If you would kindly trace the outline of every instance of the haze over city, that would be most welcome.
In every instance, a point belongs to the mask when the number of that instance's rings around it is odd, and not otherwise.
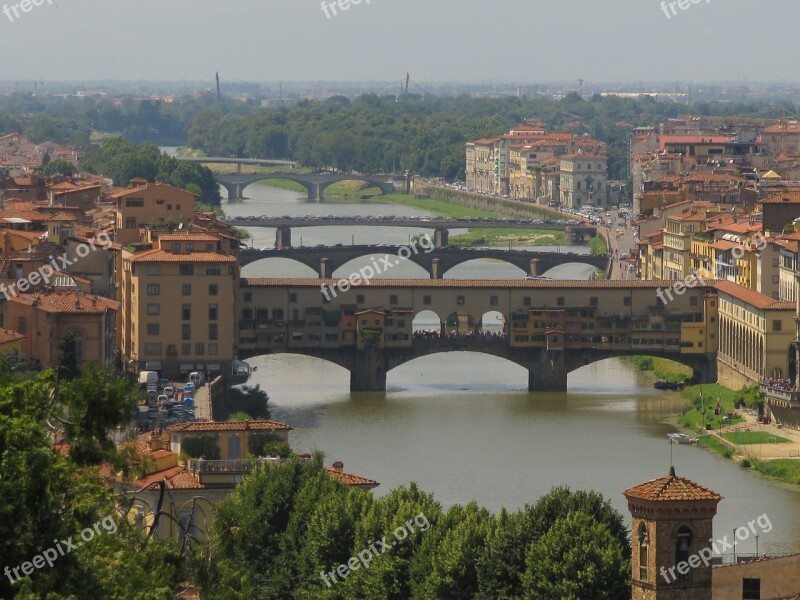
[[[773,0],[768,3],[737,0],[690,3],[686,9],[664,10],[660,0],[562,0],[558,2],[451,0],[365,0],[327,19],[319,0],[238,0],[231,2],[196,0],[109,2],[101,0],[50,0],[13,19],[0,14],[0,51],[14,59],[5,61],[2,78],[62,81],[132,80],[161,81],[210,80],[217,70],[230,81],[394,81],[408,72],[416,82],[551,82],[583,78],[589,81],[796,81],[794,65],[797,47],[795,25],[800,8],[795,0]]]

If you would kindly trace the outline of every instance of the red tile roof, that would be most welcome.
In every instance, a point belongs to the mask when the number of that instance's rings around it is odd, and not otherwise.
[[[157,489],[160,481],[164,480],[167,489],[202,489],[204,487],[192,473],[182,466],[176,466],[149,474],[144,477],[134,480],[131,484],[137,488]]]
[[[225,431],[290,431],[293,429],[290,425],[280,422],[268,420],[259,420],[257,421],[217,422],[191,422],[174,425],[167,429],[171,432],[202,432]]]
[[[191,262],[211,263],[218,262],[236,262],[236,258],[232,256],[228,256],[212,252],[197,252],[175,253],[159,249],[154,249],[138,253],[128,258],[128,260],[138,262],[178,262],[182,263]]]
[[[362,486],[375,487],[379,485],[379,482],[356,475],[346,473],[326,468],[325,471],[328,475],[340,483],[349,486]]]
[[[785,192],[777,195],[770,196],[761,200],[761,204],[781,204],[785,203],[787,204],[800,203],[800,192]]]
[[[24,335],[12,330],[0,328],[0,344],[8,343],[24,339],[25,337]]]
[[[33,306],[45,312],[62,314],[67,313],[102,314],[109,310],[119,310],[120,303],[101,296],[92,295],[92,296],[76,292],[56,291],[47,291],[22,294],[18,296],[11,296],[9,301],[29,306]]]
[[[723,499],[721,495],[713,491],[687,479],[673,475],[669,475],[665,477],[657,478],[625,490],[624,494],[626,498],[650,501],[667,502],[696,501],[711,501],[718,502]]]
[[[158,236],[158,240],[171,241],[210,241],[215,242],[220,240],[212,235],[204,233],[194,233],[186,232],[184,233],[162,234]]]
[[[794,310],[795,306],[794,302],[786,302],[780,301],[732,282],[721,280],[713,282],[713,287],[720,292],[734,297],[761,310]]]

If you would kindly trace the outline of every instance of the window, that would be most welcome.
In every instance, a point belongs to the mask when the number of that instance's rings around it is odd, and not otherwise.
[[[632,300],[631,302],[631,297],[628,296],[623,298],[623,305],[626,306],[631,306]]]
[[[182,340],[190,340],[191,338],[191,324],[185,323],[187,324],[182,324]]]
[[[217,355],[218,353],[218,344],[216,343],[209,343],[208,349],[209,351],[209,355]]]
[[[183,284],[182,287],[182,295],[185,296],[191,296],[192,292],[192,288],[191,284]]]
[[[210,340],[217,340],[218,338],[218,326],[216,323],[212,323],[210,324],[209,325],[209,334],[208,336]]]
[[[690,300],[690,306],[698,306],[699,300],[700,299],[696,296],[691,296],[689,300]]]
[[[775,331],[781,331],[782,329],[782,322],[779,320],[773,320],[772,326],[772,330]]]
[[[289,302],[292,303],[297,303],[297,294],[295,293],[290,293],[289,296]]]
[[[146,343],[144,347],[146,355],[155,356],[161,356],[161,343]]]
[[[599,306],[598,305],[598,297],[590,297],[590,306],[595,307]]]
[[[127,229],[136,229],[137,227],[137,221],[135,217],[127,217],[126,219],[125,217],[124,228]]]
[[[360,294],[356,295],[356,303],[358,304],[362,304],[365,302],[365,298],[364,294]]]
[[[190,356],[191,354],[191,343],[183,343],[181,347],[182,349],[182,355],[185,356]]]
[[[204,343],[196,343],[195,346],[195,354],[198,355],[204,355],[205,353]]]
[[[175,253],[179,253],[181,251],[181,247],[180,243],[172,243],[171,246],[171,251]]]
[[[160,304],[147,304],[147,315],[159,315],[160,313]]]
[[[27,319],[25,318],[19,318],[17,322],[17,330],[18,332],[23,334],[27,333]]]
[[[191,320],[191,305],[189,304],[183,304],[182,307],[182,320]]]
[[[398,295],[394,294],[393,294],[389,296],[389,303],[392,305],[397,305],[398,303]]]
[[[208,316],[209,321],[214,321],[218,320],[218,308],[217,304],[210,304],[209,307],[209,318]]]
[[[459,305],[464,305],[465,303],[465,297],[460,295],[456,297],[456,304]]]
[[[189,264],[184,263],[179,265],[179,271],[180,275],[185,276],[190,276],[194,274],[194,264]]]
[[[160,324],[158,323],[148,323],[147,326],[147,334],[155,336],[160,335]]]
[[[160,285],[158,284],[148,284],[147,287],[147,295],[151,296],[155,296],[160,295]]]
[[[692,535],[689,529],[684,526],[679,529],[675,541],[675,564],[679,564],[682,562],[688,562],[691,551],[692,541]],[[680,583],[688,583],[691,579],[691,570],[685,574],[678,574],[678,579],[676,580]]]
[[[490,296],[490,305],[495,306],[498,304],[498,296]]]
[[[761,600],[760,585],[760,578],[743,578],[742,596],[743,600]]]
[[[273,320],[281,320],[284,318],[284,314],[282,309],[273,309]]]
[[[243,297],[244,302],[252,302],[252,293],[250,292],[245,292],[244,295],[244,299]]]
[[[216,284],[210,284],[209,287],[209,295],[212,296],[217,296],[218,294],[218,285]]]
[[[532,306],[531,305],[531,297],[528,296],[523,298],[523,306],[528,307]]]
[[[144,200],[142,199],[128,199],[124,202],[126,207],[130,207],[143,208],[144,206]]]
[[[423,305],[428,305],[428,306],[432,304],[432,297],[429,295],[424,295],[423,298]]]
[[[251,309],[243,309],[242,312],[242,319],[245,320],[251,320],[253,317],[253,310]]]
[[[648,579],[648,564],[649,540],[646,526],[642,523],[639,528],[638,543],[639,541],[639,579],[645,581]]]
[[[563,306],[565,305],[565,301],[564,297],[557,297],[557,306]]]
[[[212,276],[217,276],[221,274],[221,271],[219,267],[215,267],[213,268],[208,268],[206,272],[207,275]]]

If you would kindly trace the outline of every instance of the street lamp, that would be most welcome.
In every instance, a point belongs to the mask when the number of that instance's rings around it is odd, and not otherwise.
[[[735,565],[736,563],[736,530],[735,528],[732,530],[733,534],[733,561]]]

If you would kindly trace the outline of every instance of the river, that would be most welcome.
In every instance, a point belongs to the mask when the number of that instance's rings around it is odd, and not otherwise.
[[[446,506],[473,500],[493,510],[519,508],[560,485],[600,492],[629,519],[623,489],[668,474],[671,448],[665,435],[673,429],[663,420],[682,409],[680,394],[653,390],[651,383],[621,360],[605,360],[570,373],[567,393],[527,393],[527,371],[500,358],[470,353],[447,353],[415,360],[389,372],[387,393],[350,394],[348,372],[331,363],[296,355],[261,356],[248,361],[259,368],[250,383],[259,384],[269,393],[272,416],[294,426],[290,439],[296,451],[324,450],[327,464],[342,459],[346,470],[381,482],[375,493],[380,496],[394,487],[416,481]],[[672,451],[676,472],[724,495],[715,522],[716,539],[766,513],[774,528],[760,535],[760,552],[800,551],[800,494],[768,482],[705,450],[691,446],[673,446]],[[256,184],[245,190],[251,199],[222,206],[230,215],[424,215],[424,211],[395,205],[331,204],[308,201],[300,194]],[[332,228],[294,229],[294,245],[369,243],[400,244],[425,231],[385,227]],[[520,278],[525,275],[516,267],[492,261],[472,261],[445,274],[450,278]],[[311,269],[284,259],[269,259],[244,268],[243,276],[316,276]],[[593,268],[569,263],[549,275],[559,278],[587,278]],[[274,246],[274,229],[252,228],[253,246]],[[428,277],[416,264],[399,265],[387,277]],[[737,553],[755,553],[755,541],[751,538],[737,546]],[[335,273],[346,276],[359,266],[351,262]],[[587,252],[586,248],[562,248],[558,251]]]

